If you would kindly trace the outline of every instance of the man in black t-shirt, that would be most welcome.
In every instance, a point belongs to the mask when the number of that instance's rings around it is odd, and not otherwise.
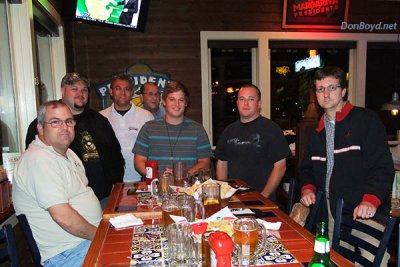
[[[75,138],[70,147],[79,157],[82,161],[89,181],[89,185],[93,190],[100,201],[103,208],[104,208],[114,183],[123,181],[125,163],[121,151],[120,145],[108,120],[96,111],[86,107],[88,100],[90,82],[84,77],[76,73],[67,73],[62,80],[61,85],[62,97],[61,101],[65,103],[70,108],[76,122],[75,131]],[[34,139],[37,134],[37,118],[29,126],[25,142],[27,148]]]
[[[260,115],[261,105],[261,94],[259,89],[255,85],[248,84],[241,87],[238,93],[237,103],[240,119],[227,127],[219,138],[215,154],[217,160],[217,177],[220,181],[229,178],[240,178],[257,190],[265,197],[275,200],[275,190],[279,185],[286,170],[286,159],[292,155],[282,131],[279,126],[270,120]]]

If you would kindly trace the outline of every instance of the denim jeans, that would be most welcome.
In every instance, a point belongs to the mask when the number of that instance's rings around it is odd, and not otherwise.
[[[83,262],[88,250],[91,243],[91,240],[85,240],[77,246],[71,249],[65,251],[46,260],[43,264],[46,267],[57,267],[61,266],[66,267],[75,267],[82,266]]]

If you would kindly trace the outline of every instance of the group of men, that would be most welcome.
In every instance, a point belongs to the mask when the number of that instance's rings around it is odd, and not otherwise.
[[[133,88],[132,78],[127,74],[116,75],[111,78],[110,94],[113,101],[112,105],[99,113],[87,107],[89,83],[87,79],[76,73],[65,75],[61,83],[62,101],[49,101],[39,108],[38,117],[29,127],[26,141],[27,149],[16,166],[13,188],[13,199],[16,212],[25,214],[31,226],[45,266],[80,266],[101,217],[101,208],[105,205],[113,183],[125,181],[139,181],[145,174],[145,164],[147,160],[157,160],[161,171],[172,166],[174,161],[183,161],[190,175],[202,168],[210,168],[210,159],[213,155],[208,137],[202,125],[184,116],[190,103],[189,92],[184,85],[176,81],[168,83],[161,96],[156,83],[146,83],[141,88],[142,109],[132,104]],[[354,212],[354,218],[369,219],[378,211],[388,213],[388,195],[394,176],[393,165],[387,145],[384,127],[374,113],[351,105],[345,98],[347,91],[346,81],[343,70],[333,67],[316,71],[315,90],[318,102],[325,112],[316,131],[311,134],[300,172],[300,179],[303,185],[301,202],[308,206],[315,203],[315,190],[325,191],[326,214],[333,222],[331,210],[335,210],[336,199],[342,197],[358,205]],[[279,126],[261,115],[261,92],[255,85],[245,84],[238,91],[237,101],[239,120],[228,126],[219,138],[214,156],[217,160],[216,173],[218,179],[241,178],[266,197],[274,200],[274,193],[286,171],[286,159],[291,156],[291,152]],[[371,122],[365,127],[364,121]]]

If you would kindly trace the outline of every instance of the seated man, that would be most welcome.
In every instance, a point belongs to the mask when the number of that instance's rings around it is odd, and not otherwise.
[[[12,191],[13,202],[16,214],[25,214],[31,227],[33,235],[37,243],[41,256],[43,266],[81,266],[88,249],[96,231],[102,215],[100,204],[93,191],[88,185],[88,181],[82,162],[78,157],[69,147],[75,136],[75,123],[71,111],[67,105],[59,101],[50,101],[40,107],[38,113],[38,122],[37,126],[38,134],[27,150],[23,154],[15,167]]]
[[[158,168],[160,172],[172,167],[174,161],[180,161],[184,162],[189,174],[191,175],[200,168],[209,168],[210,162],[210,156],[212,155],[210,143],[207,135],[202,125],[189,119],[184,116],[186,110],[189,103],[189,92],[180,82],[172,81],[166,87],[163,93],[162,99],[162,103],[165,107],[166,113],[163,119],[159,119],[146,122],[140,131],[133,149],[134,157],[134,165],[137,171],[144,176],[146,172],[145,167],[145,163],[147,159],[158,161]]]

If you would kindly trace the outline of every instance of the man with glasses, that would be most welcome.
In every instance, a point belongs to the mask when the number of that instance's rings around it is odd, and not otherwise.
[[[143,104],[143,108],[151,112],[153,115],[155,119],[161,119],[165,116],[165,111],[164,107],[160,105],[160,100],[161,98],[158,89],[157,85],[153,82],[148,82],[144,84],[143,84],[141,88],[141,93],[140,97],[141,101]]]
[[[347,100],[346,74],[339,67],[326,67],[316,71],[314,78],[316,96],[319,104],[325,112],[319,122],[318,128],[310,133],[307,146],[300,169],[300,179],[302,187],[302,193],[301,202],[307,206],[315,203],[317,190],[324,192],[326,201],[322,201],[322,213],[325,221],[329,221],[330,241],[332,236],[337,199],[342,197],[348,202],[358,205],[353,211],[353,219],[360,219],[376,228],[380,225],[370,220],[376,213],[389,214],[391,201],[390,196],[394,175],[394,168],[388,146],[385,128],[377,115],[370,110],[354,106]],[[388,260],[388,253],[382,263]],[[374,243],[373,239],[367,242]]]
[[[76,123],[70,109],[65,103],[58,101],[50,101],[41,106],[38,111],[37,136],[16,164],[15,169],[12,190],[13,205],[17,215],[25,214],[29,223],[40,252],[41,259],[43,266],[81,266],[102,216],[100,204],[93,191],[88,185],[88,180],[85,174],[85,170],[81,160],[69,147],[74,139]]]
[[[227,126],[219,138],[215,153],[215,157],[218,159],[216,168],[218,180],[225,180],[229,178],[240,178],[257,190],[264,196],[275,201],[275,190],[279,185],[286,170],[286,158],[291,157],[291,152],[282,131],[278,125],[261,115],[261,94],[259,89],[255,85],[250,84],[242,85],[238,93],[237,104],[240,117],[237,121]]]
[[[77,73],[68,73],[63,78],[61,82],[62,101],[70,108],[76,122],[75,133],[75,138],[71,144],[70,147],[78,156],[83,162],[89,182],[89,186],[92,187],[96,195],[101,202],[103,208],[105,206],[114,183],[123,181],[124,171],[124,159],[121,153],[121,147],[108,120],[96,111],[87,107],[89,96],[89,80]],[[29,126],[25,142],[27,147],[35,137],[37,133],[36,125],[38,124],[36,118]]]
[[[133,82],[130,76],[126,74],[119,74],[113,76],[110,81],[111,85],[110,88],[110,92],[113,102],[111,106],[99,112],[109,120],[120,143],[123,157],[124,157],[126,166],[123,181],[128,182],[141,181],[141,176],[135,169],[133,165],[133,155],[132,150],[139,132],[144,123],[154,119],[153,115],[148,111],[132,104],[131,100],[133,96]]]

